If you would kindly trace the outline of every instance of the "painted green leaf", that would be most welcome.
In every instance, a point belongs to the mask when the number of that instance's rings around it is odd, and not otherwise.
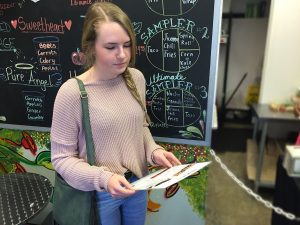
[[[0,151],[0,158],[6,158],[6,155],[4,154]]]
[[[14,165],[10,163],[10,162],[6,160],[0,159],[0,174],[4,174],[8,173],[13,172],[14,169]]]
[[[206,206],[205,208],[207,189],[207,181],[208,167],[200,170],[199,174],[195,177],[186,179],[180,182],[179,184],[182,189],[186,194],[188,198],[189,203],[193,209],[193,211],[197,213],[200,217],[205,218],[205,212]],[[211,160],[209,153],[209,147],[198,146],[178,144],[174,144],[158,143],[160,145],[164,148],[176,155],[182,162],[187,163],[194,161],[196,154],[197,156],[197,162],[202,162]]]
[[[51,163],[51,152],[49,151],[42,151],[44,152],[40,152],[36,158],[36,163],[37,165],[46,167],[47,169],[54,170],[54,169]]]
[[[196,212],[200,217],[204,218],[205,212],[205,204],[207,189],[207,176],[208,170],[206,169],[202,169],[204,170],[201,170],[199,175],[195,178],[188,178],[180,182],[179,183],[180,187],[184,190],[188,198],[189,203],[192,207],[194,212]]]
[[[3,145],[0,145],[0,151],[1,153],[6,155],[8,159],[9,158],[12,162],[22,162],[29,165],[35,165],[35,162],[33,161],[31,161],[19,154],[15,151],[14,150]]]

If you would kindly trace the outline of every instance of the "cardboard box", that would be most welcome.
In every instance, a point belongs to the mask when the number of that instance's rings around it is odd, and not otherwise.
[[[289,176],[294,177],[300,177],[300,145],[287,145],[286,147],[285,158],[284,156],[283,166],[286,170]]]

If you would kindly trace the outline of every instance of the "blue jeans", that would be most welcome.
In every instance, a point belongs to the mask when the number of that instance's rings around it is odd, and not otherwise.
[[[146,214],[147,208],[147,191],[138,191],[133,195],[126,198],[115,198],[111,197],[110,193],[106,192],[97,192],[96,196],[97,200],[98,210],[101,220],[101,225],[144,225],[145,221]],[[137,179],[134,175],[133,177],[129,179],[129,182],[132,182]]]

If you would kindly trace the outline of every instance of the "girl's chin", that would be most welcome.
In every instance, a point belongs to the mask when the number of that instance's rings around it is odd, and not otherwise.
[[[118,73],[122,73],[126,70],[127,66],[128,65],[115,65],[114,68],[117,72],[118,70]]]

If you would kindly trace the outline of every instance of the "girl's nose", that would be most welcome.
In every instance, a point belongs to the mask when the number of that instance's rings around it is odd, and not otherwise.
[[[124,47],[120,47],[117,55],[117,58],[124,58],[125,56]]]

